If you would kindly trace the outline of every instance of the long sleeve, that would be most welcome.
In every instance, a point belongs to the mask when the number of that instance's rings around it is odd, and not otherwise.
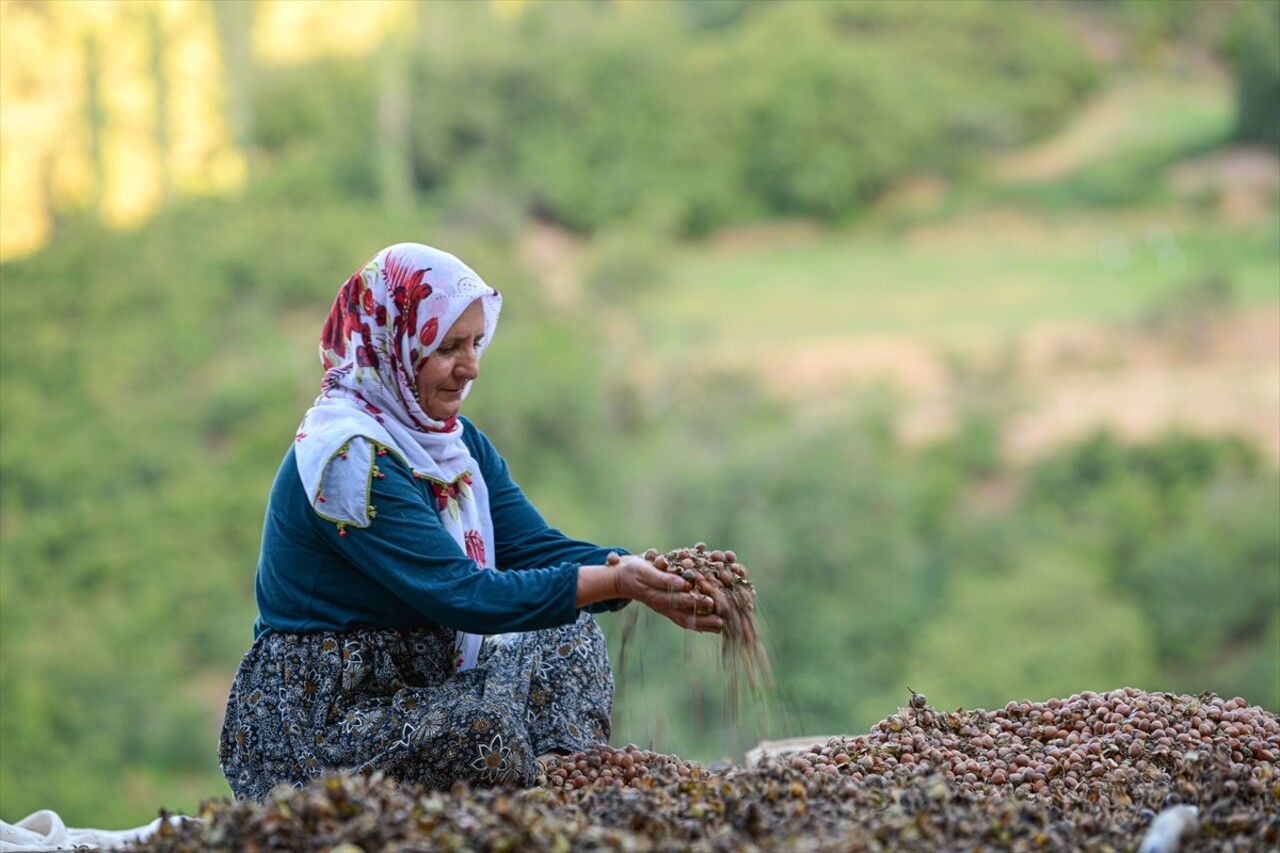
[[[340,527],[316,514],[307,500],[290,451],[281,467],[269,500],[257,580],[260,619],[255,633],[345,629],[358,624],[411,628],[430,621],[477,634],[543,629],[570,623],[576,618],[577,561],[565,560],[518,572],[480,570],[443,528],[424,481],[415,480],[407,466],[392,453],[378,460],[383,477],[372,480],[370,501],[377,511],[368,528]]]
[[[386,476],[372,480],[371,501],[378,512],[368,528],[347,528],[343,536],[335,526],[317,518],[318,525],[334,546],[371,581],[380,585],[428,619],[461,630],[478,633],[534,630],[567,624],[577,617],[575,603],[578,563],[567,559],[522,572],[482,571],[446,531],[423,486],[397,456],[389,454],[380,458],[379,467]]]
[[[581,565],[603,564],[611,551],[624,555],[629,552],[619,547],[604,547],[570,537],[548,524],[510,475],[507,464],[485,435],[464,418],[465,439],[480,468],[489,492],[490,511],[495,533],[496,563],[500,569],[519,570],[566,563]],[[625,599],[615,599],[588,606],[587,610],[593,612],[617,610],[629,603]]]

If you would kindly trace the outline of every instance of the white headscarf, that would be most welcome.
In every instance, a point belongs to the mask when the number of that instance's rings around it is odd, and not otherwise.
[[[342,286],[324,326],[319,355],[326,370],[321,393],[303,419],[296,437],[296,463],[309,500],[319,514],[337,524],[343,536],[347,526],[368,527],[374,514],[369,503],[370,478],[379,476],[377,456],[396,451],[408,464],[416,477],[428,480],[444,527],[479,568],[493,568],[494,540],[487,489],[478,468],[462,438],[463,427],[456,417],[443,422],[432,419],[421,407],[415,390],[418,371],[465,309],[478,298],[484,309],[484,336],[478,348],[478,357],[492,338],[501,309],[501,296],[457,257],[424,245],[404,242],[382,250]],[[457,669],[474,667],[483,638],[458,632]]]

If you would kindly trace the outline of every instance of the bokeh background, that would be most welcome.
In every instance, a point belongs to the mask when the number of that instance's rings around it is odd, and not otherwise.
[[[1203,2],[546,2],[2,2],[0,31],[0,810],[7,821],[50,806],[74,825],[133,825],[227,792],[215,760],[225,690],[251,638],[254,569],[268,484],[321,377],[315,342],[336,288],[384,244],[414,239],[456,252],[507,295],[503,323],[468,406],[547,518],[577,537],[663,550],[701,540],[737,550],[756,580],[777,689],[730,708],[716,642],[641,617],[624,651],[621,619],[606,619],[619,682],[614,739],[712,762],[768,737],[864,732],[919,690],[940,707],[982,707],[1116,687],[1235,696],[1280,711],[1280,2]]]

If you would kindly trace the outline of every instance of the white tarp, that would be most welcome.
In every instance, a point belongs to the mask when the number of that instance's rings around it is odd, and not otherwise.
[[[69,828],[55,811],[41,810],[31,814],[14,825],[0,820],[0,853],[47,853],[51,851],[70,851],[80,847],[87,847],[108,850],[120,848],[134,840],[146,838],[155,833],[165,818],[158,818],[146,826],[117,831],[88,828]],[[174,824],[193,819],[181,816],[172,816],[167,819]]]

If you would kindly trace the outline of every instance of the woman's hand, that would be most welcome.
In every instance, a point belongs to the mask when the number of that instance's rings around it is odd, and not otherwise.
[[[716,602],[705,590],[697,589],[678,575],[661,571],[639,556],[623,556],[605,566],[582,567],[579,573],[578,607],[609,598],[625,598],[634,600],[665,616],[682,628],[702,632],[719,633],[723,627],[723,620],[715,614]]]

